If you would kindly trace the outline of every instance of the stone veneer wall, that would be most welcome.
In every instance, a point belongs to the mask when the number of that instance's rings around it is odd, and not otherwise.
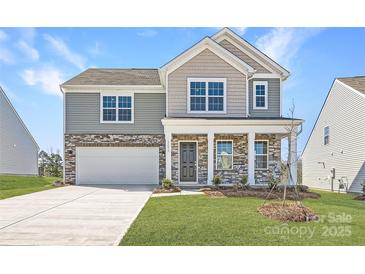
[[[75,184],[76,178],[76,147],[124,147],[128,146],[139,147],[144,147],[148,146],[159,147],[159,176],[161,181],[165,176],[165,140],[164,135],[138,135],[116,134],[65,134],[65,142],[64,146],[65,156],[65,182],[71,184]]]
[[[179,141],[197,141],[198,151],[197,160],[198,158],[198,171],[197,169],[198,183],[201,184],[207,184],[208,156],[208,148],[207,135],[177,135],[173,134],[171,142],[171,176],[173,181],[177,183],[179,182]]]
[[[256,134],[255,140],[269,140],[268,152],[269,154],[269,168],[266,170],[255,170],[255,175],[256,183],[258,184],[267,183],[270,173],[275,178],[279,178],[280,174],[281,151],[281,137],[275,134]]]
[[[234,134],[230,135],[224,134],[215,134],[214,143],[214,175],[219,175],[222,179],[223,183],[237,183],[241,181],[242,176],[248,174],[248,153],[247,134]],[[216,140],[224,140],[233,141],[233,170],[216,170]]]

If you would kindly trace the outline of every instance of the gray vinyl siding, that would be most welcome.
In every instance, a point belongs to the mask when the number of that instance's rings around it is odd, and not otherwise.
[[[65,93],[65,133],[70,134],[95,133],[116,134],[163,134],[163,128],[161,119],[165,117],[165,93],[134,93],[134,124],[108,123],[100,123],[100,93]]]
[[[253,79],[249,80],[249,112],[251,117],[280,117],[280,79],[276,79],[272,78],[274,79]],[[268,83],[268,109],[253,109],[253,82],[255,81],[267,81]]]
[[[335,189],[338,190],[338,180],[342,177],[346,177],[349,183],[351,192],[361,192],[361,184],[365,179],[365,98],[343,86],[342,84],[335,82],[329,94],[325,104],[320,114],[303,154],[303,183],[311,187],[330,190],[330,184],[329,175],[332,168],[336,169]],[[325,126],[329,126],[330,134],[328,146],[323,144],[323,130]],[[321,164],[317,162],[325,162],[325,167]]]
[[[0,174],[31,175],[38,175],[38,147],[33,140],[12,107],[8,102],[1,90],[0,91]]]
[[[236,56],[255,69],[257,73],[272,73],[264,67],[259,63],[253,59],[245,53],[232,44],[226,40],[222,40],[219,44],[232,53]]]
[[[246,116],[246,76],[219,57],[209,50],[206,49],[174,71],[168,76],[168,116],[173,117],[203,117],[212,116],[217,117],[221,116],[236,117],[242,117]],[[187,98],[187,79],[191,77],[206,78],[212,77],[219,78],[226,78],[227,83],[226,92],[226,114],[201,113],[197,114],[188,113]]]

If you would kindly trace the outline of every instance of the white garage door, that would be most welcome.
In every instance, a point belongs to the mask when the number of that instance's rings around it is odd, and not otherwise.
[[[76,184],[80,185],[85,184],[158,184],[159,180],[159,149],[156,147],[78,147],[76,150]]]

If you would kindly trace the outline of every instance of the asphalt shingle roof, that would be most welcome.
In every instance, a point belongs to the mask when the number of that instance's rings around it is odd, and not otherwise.
[[[161,85],[158,69],[102,69],[90,68],[62,84],[63,85]]]
[[[337,78],[338,80],[351,87],[364,94],[365,94],[365,76],[358,76],[354,77],[347,77]]]

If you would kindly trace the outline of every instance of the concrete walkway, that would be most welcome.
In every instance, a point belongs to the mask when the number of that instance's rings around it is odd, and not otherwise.
[[[15,197],[0,201],[0,245],[117,245],[152,193],[153,186],[83,186],[69,186]]]

